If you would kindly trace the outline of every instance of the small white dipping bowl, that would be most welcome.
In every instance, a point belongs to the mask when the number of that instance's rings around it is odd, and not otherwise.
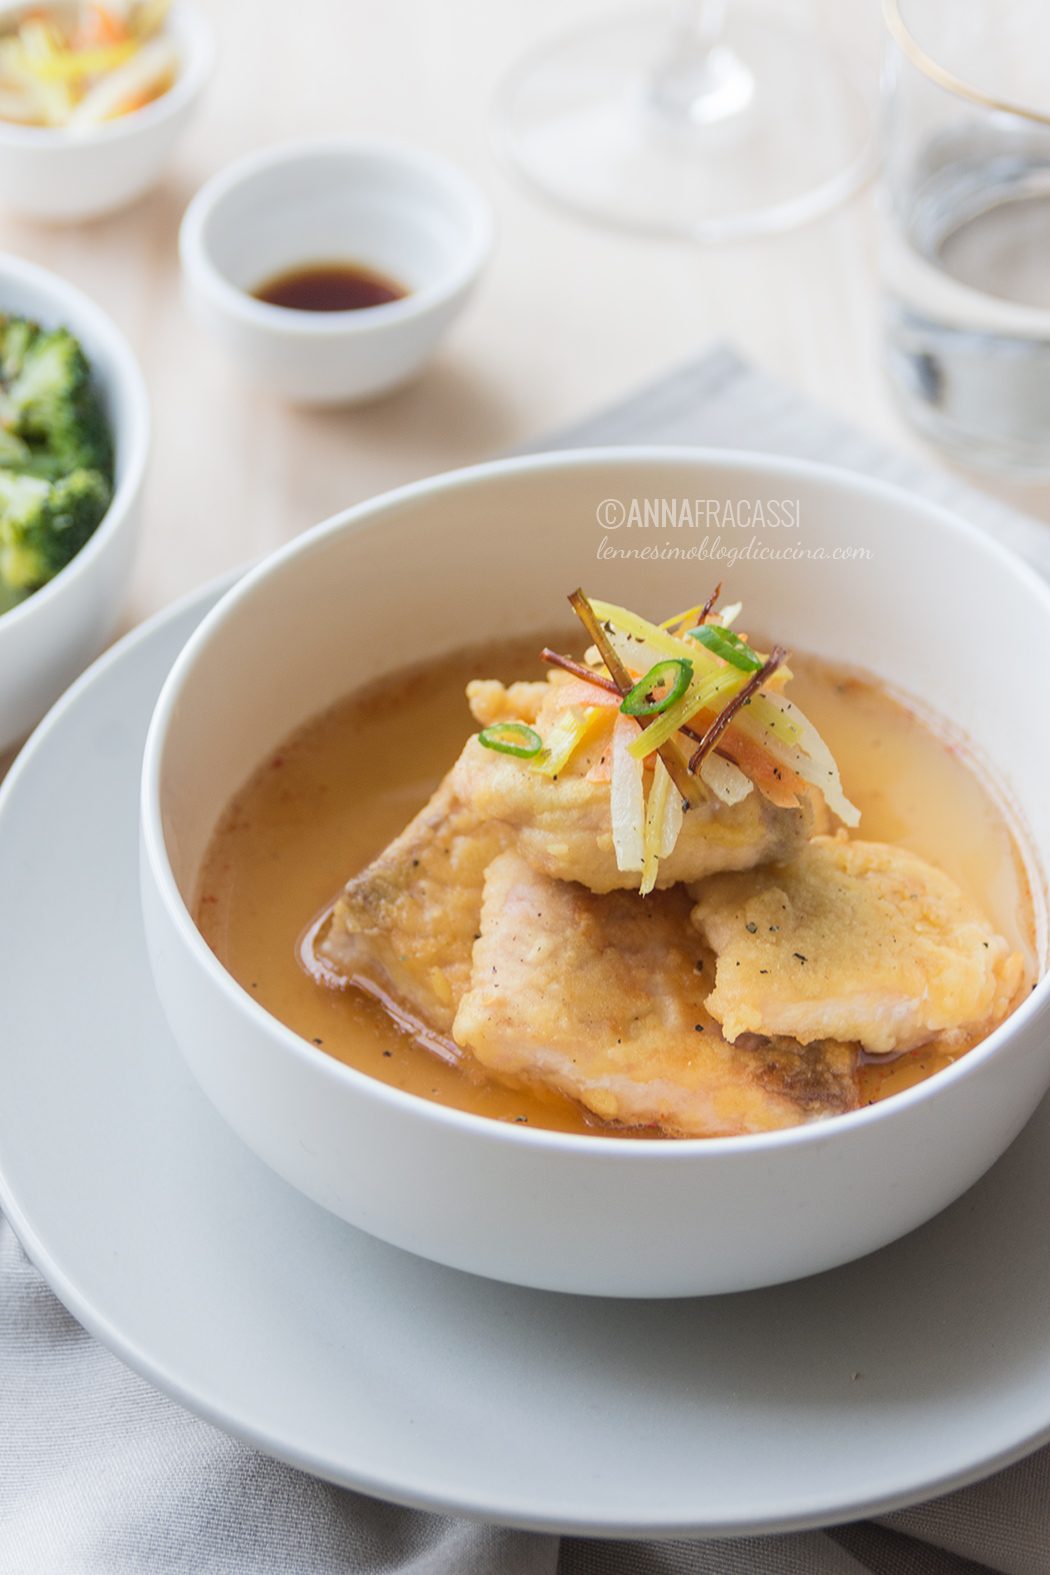
[[[113,436],[115,455],[115,491],[108,510],[88,542],[49,583],[0,617],[0,751],[20,741],[68,685],[98,653],[114,630],[129,575],[139,527],[140,499],[149,443],[149,406],[144,382],[133,353],[116,326],[89,298],[53,274],[11,256],[0,254],[0,312],[29,317],[48,327],[66,326],[80,341],[102,395]]]
[[[51,221],[82,221],[115,211],[135,201],[157,182],[176,142],[190,120],[215,62],[211,27],[188,0],[177,0],[166,23],[179,51],[181,66],[173,86],[156,100],[127,115],[83,131],[26,126],[0,120],[0,204],[28,216]],[[19,4],[0,9],[0,24],[5,25],[32,6]]]
[[[356,403],[383,394],[416,376],[467,299],[491,250],[492,226],[487,202],[477,187],[455,167],[428,152],[387,142],[341,138],[283,145],[249,155],[217,174],[196,195],[183,218],[179,244],[188,302],[197,319],[241,364],[248,374],[298,404]],[[360,263],[394,280],[409,291],[402,299],[359,310],[313,313],[258,301],[251,293],[278,274],[313,263]]]
[[[749,625],[773,632],[790,646],[867,668],[962,728],[1009,786],[1039,869],[1050,868],[1050,740],[1044,727],[1045,672],[1032,656],[1050,643],[1050,588],[993,542],[934,505],[871,480],[787,460],[656,449],[544,456],[506,461],[420,483],[349,511],[303,537],[246,576],[212,611],[180,656],[159,699],[146,747],[142,795],[144,915],[156,981],[172,1030],[198,1080],[235,1132],[286,1180],[341,1217],[412,1252],[497,1279],[570,1292],[649,1297],[725,1292],[785,1281],[861,1256],[914,1228],[960,1195],[1006,1149],[1050,1084],[1050,986],[1045,978],[1001,1028],[947,1070],[893,1098],[841,1117],[771,1134],[709,1140],[647,1141],[556,1133],[488,1120],[404,1094],[326,1056],[273,1019],[228,975],[203,940],[190,913],[199,869],[218,816],[258,763],[298,725],[360,684],[473,641],[546,629],[576,584],[652,614],[697,599],[720,574],[746,605]],[[667,498],[731,503],[798,499],[800,526],[764,532],[764,546],[823,550],[824,558],[741,559],[732,570],[698,561],[595,559],[608,545],[651,548],[652,531],[601,529],[595,518],[604,500]],[[974,635],[974,608],[994,608],[1011,680]],[[843,546],[869,550],[867,562],[832,557]],[[755,531],[713,530],[727,548]],[[673,538],[684,549],[704,534],[683,528]],[[332,865],[333,896],[349,870]]]

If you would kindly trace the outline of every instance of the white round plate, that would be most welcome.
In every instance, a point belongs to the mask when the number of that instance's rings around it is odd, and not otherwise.
[[[125,1361],[189,1408],[255,1446],[315,1474],[387,1499],[541,1530],[617,1535],[718,1536],[797,1528],[857,1517],[946,1491],[1021,1456],[1050,1435],[1050,1249],[1043,1204],[1050,1186],[1050,1103],[1045,1103],[1007,1155],[969,1194],[928,1226],[870,1258],[808,1281],[732,1297],[656,1303],[598,1301],[516,1289],[440,1268],[358,1233],[292,1191],[239,1144],[192,1082],[164,1025],[150,981],[139,915],[137,805],[140,758],[149,712],[174,655],[218,594],[213,587],[127,639],[82,679],[37,732],[0,795],[0,890],[3,894],[4,1027],[0,1042],[0,1203],[31,1256],[70,1311]]]

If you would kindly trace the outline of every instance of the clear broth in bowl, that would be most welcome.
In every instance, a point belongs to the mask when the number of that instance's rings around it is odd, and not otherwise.
[[[470,649],[390,678],[378,691],[350,697],[304,725],[262,764],[234,800],[216,830],[201,875],[195,914],[202,932],[222,964],[272,1015],[324,1052],[379,1080],[422,1097],[499,1120],[592,1134],[603,1131],[573,1103],[557,1094],[510,1090],[478,1069],[449,1064],[398,1029],[375,1001],[358,991],[326,989],[300,962],[302,936],[347,880],[383,849],[426,801],[474,728],[463,693],[471,677],[543,677],[537,653],[555,635]],[[824,736],[840,765],[846,793],[863,812],[859,836],[909,847],[951,875],[1028,964],[1028,985],[1036,976],[1033,905],[1025,867],[1006,815],[961,750],[868,678],[848,674],[795,653],[790,693]],[[951,1048],[923,1048],[861,1068],[862,1100],[872,1103],[926,1078],[972,1047],[976,1038]]]

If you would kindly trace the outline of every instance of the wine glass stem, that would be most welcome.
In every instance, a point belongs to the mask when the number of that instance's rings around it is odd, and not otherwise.
[[[752,75],[742,60],[724,41],[729,0],[673,0],[666,46],[649,79],[646,97],[650,107],[669,119],[678,123],[708,124],[739,112],[749,103],[753,88]]]

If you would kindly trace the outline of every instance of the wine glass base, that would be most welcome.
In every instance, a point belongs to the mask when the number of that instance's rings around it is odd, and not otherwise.
[[[668,52],[670,41],[654,10],[614,18],[548,44],[519,64],[504,84],[496,104],[498,138],[506,158],[534,189],[563,207],[601,223],[650,235],[719,241],[785,229],[822,214],[854,192],[874,170],[873,104],[835,52],[818,34],[761,5],[732,0],[724,33],[691,82],[689,61],[680,70]]]

